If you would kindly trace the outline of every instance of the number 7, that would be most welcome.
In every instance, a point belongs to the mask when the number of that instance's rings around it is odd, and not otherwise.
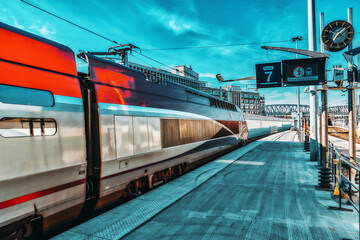
[[[265,74],[269,74],[267,78],[267,82],[270,82],[270,76],[272,75],[272,71],[269,71],[265,72]]]

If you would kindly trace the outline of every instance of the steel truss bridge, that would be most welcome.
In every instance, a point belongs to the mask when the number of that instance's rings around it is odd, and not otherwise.
[[[287,116],[291,115],[292,112],[297,112],[297,104],[275,104],[273,105],[265,105],[265,115],[272,116]],[[342,105],[338,106],[332,106],[328,107],[328,115],[329,113],[330,118],[347,117],[348,111],[348,106],[346,105]],[[300,105],[300,112],[302,112],[305,116],[309,114],[310,110],[310,106],[308,105]],[[358,105],[356,110],[357,111],[355,112],[360,113],[360,108]],[[319,113],[321,109],[319,106]]]
[[[272,116],[286,116],[291,115],[292,112],[297,112],[297,104],[276,104],[274,105],[265,105],[265,115]],[[303,112],[303,114],[308,115],[310,111],[310,106],[308,105],[300,105],[300,112]]]

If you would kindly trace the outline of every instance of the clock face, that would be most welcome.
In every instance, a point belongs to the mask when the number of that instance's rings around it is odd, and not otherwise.
[[[352,25],[346,21],[338,20],[339,21],[334,21],[330,23],[326,26],[325,27],[322,32],[322,40],[325,46],[325,49],[332,52],[340,51],[341,50],[348,46],[351,42],[354,36],[354,29]]]

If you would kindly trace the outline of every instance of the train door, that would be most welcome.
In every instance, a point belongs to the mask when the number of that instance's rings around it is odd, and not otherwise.
[[[84,113],[76,67],[73,53],[68,47],[12,27],[4,24],[0,23],[0,128],[0,237],[9,234],[18,234],[29,235],[31,230],[30,223],[36,219],[42,219],[44,231],[48,231],[59,225],[77,218],[85,201],[85,186],[86,164],[84,124]]]

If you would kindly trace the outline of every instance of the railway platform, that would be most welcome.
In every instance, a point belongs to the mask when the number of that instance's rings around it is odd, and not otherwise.
[[[336,206],[336,202],[332,200],[329,192],[316,190],[318,170],[315,162],[309,162],[309,153],[304,151],[302,143],[297,142],[294,131],[289,131],[272,135],[246,145],[226,155],[196,169],[174,180],[67,231],[52,239],[208,239],[359,239],[358,215],[354,212],[348,212],[328,210],[328,206]]]

